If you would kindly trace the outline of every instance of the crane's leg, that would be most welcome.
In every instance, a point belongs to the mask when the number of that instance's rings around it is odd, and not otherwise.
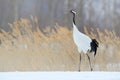
[[[93,67],[94,69],[95,65],[96,61],[95,63],[96,59],[94,56],[93,60],[94,58],[93,62],[94,60]]]
[[[91,71],[93,71],[93,68],[92,67],[90,58],[88,54],[86,54],[88,58]]]
[[[81,60],[81,53],[79,59],[80,59],[79,64],[79,70],[78,71],[80,72]]]

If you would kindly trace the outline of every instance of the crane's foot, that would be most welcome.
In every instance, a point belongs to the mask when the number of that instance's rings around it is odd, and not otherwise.
[[[77,71],[80,72],[80,70]]]
[[[93,68],[91,68],[91,71],[93,71]]]

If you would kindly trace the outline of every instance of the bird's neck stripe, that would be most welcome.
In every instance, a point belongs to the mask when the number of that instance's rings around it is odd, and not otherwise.
[[[73,14],[73,22],[76,26],[75,19],[75,14]]]

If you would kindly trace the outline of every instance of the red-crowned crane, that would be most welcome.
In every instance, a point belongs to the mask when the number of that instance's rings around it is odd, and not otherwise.
[[[74,10],[69,11],[73,14],[73,38],[74,42],[76,45],[78,49],[78,52],[81,53],[82,52],[87,55],[88,58],[91,71],[94,69],[92,68],[90,58],[88,54],[91,52],[94,52],[94,57],[95,57],[97,50],[97,48],[99,44],[96,40],[97,39],[92,39],[83,33],[79,31],[76,25],[75,20],[76,11]],[[80,72],[81,59],[81,55],[80,53],[80,59],[79,66],[79,70]]]

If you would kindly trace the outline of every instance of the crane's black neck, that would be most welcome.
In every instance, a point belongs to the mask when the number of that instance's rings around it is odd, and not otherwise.
[[[75,18],[75,14],[73,12],[73,22],[76,26]]]

